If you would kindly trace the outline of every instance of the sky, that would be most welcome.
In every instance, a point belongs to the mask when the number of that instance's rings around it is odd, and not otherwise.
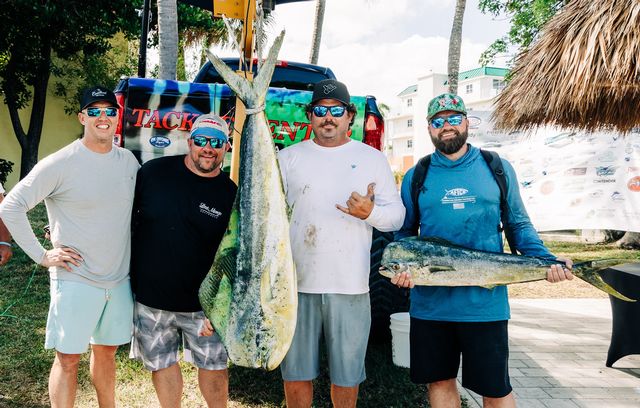
[[[318,65],[326,66],[332,69],[338,79],[346,84],[352,95],[374,95],[378,100],[392,107],[399,103],[398,94],[408,86],[417,83],[417,78],[431,72],[446,73],[449,38],[456,0],[327,0]],[[277,5],[273,13],[275,23],[266,29],[269,36],[269,46],[282,29],[286,30],[284,43],[278,59],[308,63],[316,1],[306,1],[297,3]],[[506,34],[509,28],[509,22],[505,17],[497,18],[482,14],[478,9],[478,0],[468,0],[464,19],[460,71],[477,68],[480,54],[496,39]],[[219,56],[235,56],[232,50],[213,50]],[[505,60],[495,62],[494,66],[505,67]]]

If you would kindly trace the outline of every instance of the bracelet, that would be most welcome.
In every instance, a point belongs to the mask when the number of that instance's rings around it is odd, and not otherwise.
[[[7,247],[12,247],[12,244],[8,242],[0,241],[0,245],[9,246]]]

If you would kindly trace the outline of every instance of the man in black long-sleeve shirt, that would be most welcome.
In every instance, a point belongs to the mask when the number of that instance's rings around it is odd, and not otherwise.
[[[134,320],[133,356],[141,360],[152,373],[153,383],[162,406],[179,406],[182,394],[182,378],[178,360],[178,353],[181,337],[184,343],[185,355],[190,354],[199,372],[198,377],[200,389],[209,406],[226,406],[228,391],[227,356],[220,339],[205,316],[198,299],[198,290],[213,261],[215,253],[227,227],[237,187],[221,169],[224,154],[228,149],[228,128],[224,120],[214,114],[201,115],[194,123],[189,141],[189,154],[182,156],[163,157],[144,164],[138,174],[134,203],[131,276],[136,302]]]

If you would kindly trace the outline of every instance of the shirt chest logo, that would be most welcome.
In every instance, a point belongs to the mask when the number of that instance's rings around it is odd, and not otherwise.
[[[201,202],[199,206],[200,212],[209,216],[216,219],[220,217],[222,213],[213,207],[211,208],[204,203]]]
[[[453,210],[461,209],[465,209],[465,203],[476,203],[476,196],[470,195],[468,190],[461,187],[445,190],[445,193],[441,200],[442,205],[452,205]]]

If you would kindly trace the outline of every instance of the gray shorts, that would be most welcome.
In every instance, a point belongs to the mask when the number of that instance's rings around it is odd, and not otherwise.
[[[354,387],[365,380],[365,357],[371,322],[369,294],[350,295],[336,294],[316,294],[298,293],[298,310],[296,330],[291,346],[281,365],[282,378],[286,381],[311,381],[319,375],[320,345],[323,336],[326,344],[331,383],[343,387]]]
[[[208,370],[221,370],[227,368],[227,356],[226,351],[217,333],[210,336],[198,336],[204,322],[205,316],[203,312],[174,312],[151,308],[136,301],[134,312],[134,332],[131,347],[131,357],[141,360],[146,368],[151,371],[157,371],[171,366],[177,363],[180,344],[183,342],[185,361],[190,354],[193,364],[200,368]]]

